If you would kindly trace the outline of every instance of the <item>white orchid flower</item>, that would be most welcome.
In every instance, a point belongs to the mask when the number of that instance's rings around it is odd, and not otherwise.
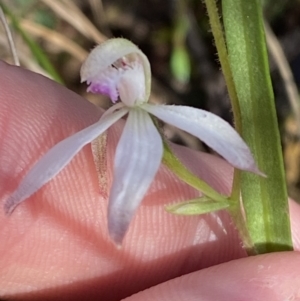
[[[56,144],[38,161],[23,179],[16,190],[7,200],[5,204],[5,210],[9,215],[17,205],[28,198],[59,173],[86,144],[90,143],[126,114],[128,115],[123,132],[117,146],[114,162],[114,177],[109,197],[108,220],[108,227],[110,236],[117,244],[121,244],[130,222],[137,208],[143,199],[160,166],[163,154],[163,146],[162,139],[150,116],[150,114],[166,122],[199,138],[226,159],[230,164],[239,169],[260,173],[246,144],[232,127],[226,122],[214,114],[202,110],[184,106],[162,105],[156,105],[148,103],[151,83],[151,73],[148,59],[135,45],[126,39],[116,38],[107,41],[96,47],[90,54],[84,63],[81,70],[81,80],[89,84],[88,91],[108,95],[115,104],[95,123]]]

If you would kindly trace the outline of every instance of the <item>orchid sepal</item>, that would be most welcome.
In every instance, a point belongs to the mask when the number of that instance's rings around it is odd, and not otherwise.
[[[189,133],[197,137],[204,142],[227,160],[232,165],[237,168],[255,173],[264,176],[264,174],[259,170],[247,145],[233,128],[225,121],[216,115],[206,111],[199,109],[184,106],[162,105],[143,104],[143,108],[147,111],[163,121]]]
[[[120,245],[128,228],[130,222],[136,210],[146,194],[151,183],[152,183],[160,165],[163,152],[163,145],[160,135],[147,112],[139,108],[133,108],[129,113],[123,132],[117,147],[114,163],[114,177],[109,198],[108,217],[108,227],[110,235],[116,244]]]
[[[4,207],[6,214],[11,214],[18,204],[25,200],[32,195],[53,178],[63,169],[84,146],[94,140],[105,131],[110,126],[118,120],[128,112],[128,108],[123,108],[118,111],[100,118],[100,120],[86,128],[72,135],[61,141],[48,151],[32,168],[25,176],[17,188],[8,198],[5,202]]]

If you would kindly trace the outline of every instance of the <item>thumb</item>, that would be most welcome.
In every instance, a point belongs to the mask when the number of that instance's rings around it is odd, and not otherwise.
[[[262,300],[269,301],[300,300],[300,277],[298,268],[300,265],[300,254],[297,252],[283,252],[250,257],[232,261],[189,274],[169,281],[144,291],[126,299],[123,301],[136,301],[141,300],[145,301],[156,300],[165,301],[170,300],[175,301],[184,300],[186,301],[199,300],[213,301],[218,300],[226,300],[235,301],[246,300],[257,301]]]

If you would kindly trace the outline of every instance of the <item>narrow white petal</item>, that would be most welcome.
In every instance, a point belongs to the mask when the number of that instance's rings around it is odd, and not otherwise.
[[[185,131],[195,136],[200,139],[226,159],[231,164],[236,168],[249,171],[263,175],[258,169],[250,150],[246,144],[234,129],[225,121],[216,115],[206,111],[194,108],[183,106],[159,105],[143,104],[143,108],[165,122]]]
[[[128,112],[128,109],[125,108],[106,116],[90,126],[61,141],[48,151],[33,167],[22,180],[18,187],[6,201],[4,205],[5,213],[10,214],[15,209],[17,205],[28,198],[59,173],[72,159],[82,148],[100,135],[109,127]]]
[[[114,177],[110,195],[108,213],[108,227],[111,238],[118,244],[121,244],[130,222],[137,208],[141,202],[154,178],[159,167],[162,158],[163,150],[162,140],[148,113],[138,108],[131,108],[121,137],[117,147],[114,165]]]

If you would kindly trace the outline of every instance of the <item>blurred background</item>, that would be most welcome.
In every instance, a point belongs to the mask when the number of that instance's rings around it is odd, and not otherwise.
[[[218,61],[204,5],[201,0],[126,0],[4,0],[0,3],[12,31],[21,66],[51,78],[79,94],[99,106],[106,108],[111,104],[107,98],[86,93],[86,85],[80,83],[79,71],[82,63],[92,48],[106,39],[113,37],[125,37],[136,43],[148,57],[151,64],[153,77],[151,102],[183,104],[211,111],[232,123],[230,104],[225,84]],[[267,31],[266,32],[269,50],[270,68],[274,90],[286,171],[287,184],[290,196],[300,202],[300,104],[298,89],[300,82],[300,0],[263,0],[263,6]],[[170,126],[165,125],[164,130],[167,136],[174,141],[195,149],[209,151],[206,146],[195,138]],[[0,58],[13,64],[12,57],[5,34],[4,27],[0,25]]]

